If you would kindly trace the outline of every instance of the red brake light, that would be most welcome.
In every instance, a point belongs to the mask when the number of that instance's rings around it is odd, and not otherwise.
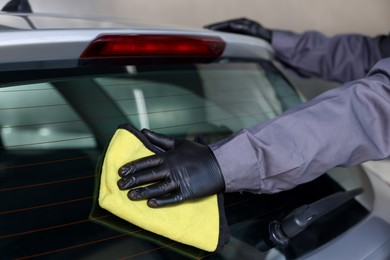
[[[162,58],[191,58],[216,58],[220,56],[224,50],[226,44],[221,38],[213,36],[170,35],[101,35],[92,42],[83,53],[80,58],[84,59],[117,58],[151,58],[155,57]]]

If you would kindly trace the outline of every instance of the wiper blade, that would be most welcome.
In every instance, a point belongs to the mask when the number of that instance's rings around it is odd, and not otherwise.
[[[270,239],[259,244],[259,249],[262,251],[271,247],[284,248],[288,246],[289,240],[303,231],[311,224],[317,220],[363,192],[362,187],[348,191],[335,193],[310,204],[302,206],[294,210],[281,221],[272,221],[269,226]]]

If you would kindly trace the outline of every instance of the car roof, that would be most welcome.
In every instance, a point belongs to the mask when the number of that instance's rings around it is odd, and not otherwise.
[[[10,13],[0,12],[0,57],[0,70],[40,69],[45,68],[66,68],[79,66],[79,60],[82,53],[94,39],[103,34],[114,35],[126,35],[133,34],[146,35],[150,34],[173,35],[219,36],[227,45],[221,57],[238,58],[256,58],[269,59],[273,58],[271,46],[263,40],[252,37],[208,30],[201,28],[191,28],[167,25],[158,25],[130,20],[124,20],[106,17],[79,17],[50,14]]]

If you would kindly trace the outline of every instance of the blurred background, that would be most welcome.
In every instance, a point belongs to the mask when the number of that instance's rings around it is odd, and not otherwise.
[[[112,17],[138,19],[155,23],[170,24],[194,27],[201,27],[206,24],[232,18],[245,17],[257,20],[269,28],[289,29],[299,32],[312,29],[321,31],[326,34],[331,35],[348,32],[361,33],[368,35],[387,34],[390,30],[390,0],[346,0],[342,1],[336,0],[297,0],[198,0],[194,1],[184,0],[156,0],[152,1],[136,0],[29,0],[34,12],[53,13],[63,13],[77,15],[83,15],[108,16]],[[0,0],[1,7],[10,0]]]

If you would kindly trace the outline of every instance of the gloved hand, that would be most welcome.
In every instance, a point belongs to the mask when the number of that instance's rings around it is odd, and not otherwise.
[[[208,146],[183,139],[174,139],[167,136],[144,129],[141,131],[152,144],[165,151],[161,153],[146,157],[124,165],[119,169],[118,173],[122,177],[118,182],[118,187],[122,190],[131,189],[127,196],[132,200],[137,200],[148,199],[148,205],[151,207],[158,207],[166,205],[176,204],[186,200],[199,198],[216,194],[225,190],[225,183],[218,163],[213,153]],[[146,187],[135,188],[146,184],[152,184]]]
[[[264,28],[261,24],[255,21],[244,18],[240,18],[238,19],[234,19],[208,25],[205,26],[205,28],[217,31],[229,32],[234,33],[253,36],[263,39],[271,43],[272,35],[272,30]]]

